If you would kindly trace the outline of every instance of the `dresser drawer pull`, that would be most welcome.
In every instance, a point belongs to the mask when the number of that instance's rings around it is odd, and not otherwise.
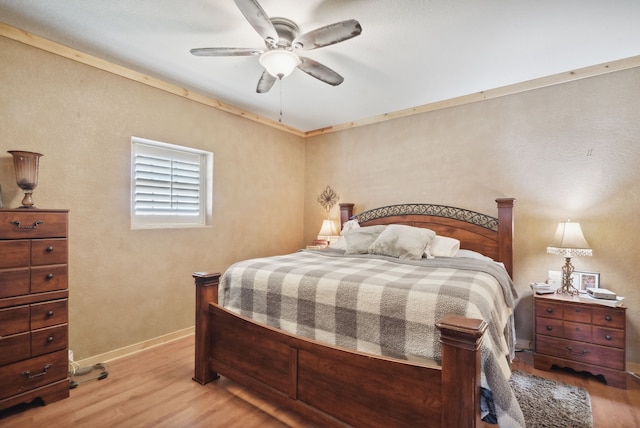
[[[9,223],[16,225],[17,228],[20,229],[36,229],[39,225],[45,223],[42,221],[38,220],[33,223],[33,225],[29,226],[22,226],[20,222],[20,221],[15,220],[17,221],[12,221]]]
[[[605,319],[606,321],[610,321],[612,320],[611,316],[607,315],[606,314]]]
[[[605,339],[608,341],[612,340],[612,336],[610,335],[605,335]]]
[[[581,309],[579,308],[575,308],[575,312],[581,312]]]
[[[583,356],[589,353],[591,352],[587,350],[578,351],[580,352],[574,351],[573,351],[572,347],[568,346],[566,348],[568,349],[570,354],[578,356]]]
[[[21,375],[28,378],[28,379],[32,379],[46,375],[47,371],[53,366],[52,364],[48,364],[43,367],[43,369],[40,373],[34,374],[32,375],[30,371],[28,370],[24,371]]]
[[[547,331],[552,331],[553,329],[554,328],[550,325],[547,325],[546,327]]]
[[[45,278],[48,280],[53,279],[54,275],[53,273],[48,273],[50,274],[47,274]]]
[[[553,313],[553,309],[551,308],[546,308],[546,312],[549,313]]]
[[[47,310],[46,316],[48,317],[52,317],[54,315],[54,311],[53,310],[49,310],[48,312]]]
[[[52,343],[54,341],[54,337],[53,336],[49,336],[47,339],[48,344],[49,343]]]
[[[54,251],[54,247],[52,246],[48,246],[46,249],[47,252],[52,252]]]

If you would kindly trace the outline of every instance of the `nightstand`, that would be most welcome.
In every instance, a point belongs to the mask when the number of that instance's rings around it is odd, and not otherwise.
[[[558,294],[548,294],[540,295],[534,294],[535,316],[535,342],[534,365],[535,369],[548,370],[553,366],[570,368],[579,371],[586,371],[598,377],[602,377],[607,384],[620,388],[626,388],[625,353],[625,341],[626,307],[610,307],[602,305],[581,302],[578,297]]]

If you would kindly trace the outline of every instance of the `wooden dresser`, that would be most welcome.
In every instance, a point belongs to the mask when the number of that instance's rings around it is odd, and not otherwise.
[[[577,371],[586,371],[596,376],[603,377],[607,384],[620,388],[626,388],[625,353],[625,307],[612,307],[596,304],[581,302],[578,297],[554,294],[535,295],[535,344],[534,365],[536,369],[549,370],[553,365],[571,368]]]
[[[0,209],[0,410],[39,398],[46,404],[69,397],[68,360],[68,249],[67,244],[68,210],[12,209]]]

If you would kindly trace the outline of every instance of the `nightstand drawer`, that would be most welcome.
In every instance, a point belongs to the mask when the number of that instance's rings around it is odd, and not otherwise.
[[[557,302],[545,301],[537,301],[535,307],[536,316],[541,317],[546,317],[551,318],[562,319],[563,313],[563,308],[562,303]]]
[[[563,337],[570,340],[575,340],[585,342],[591,342],[592,333],[590,324],[585,324],[569,322],[565,322],[563,332],[564,332]]]
[[[593,330],[592,335],[594,343],[606,346],[610,346],[618,348],[625,348],[625,336],[623,330],[611,329],[606,328],[597,326],[593,326]]]
[[[610,328],[625,329],[625,310],[617,308],[597,307],[593,307],[593,324],[598,325],[605,326]]]
[[[65,264],[67,263],[67,239],[43,239],[41,240],[32,240],[31,257],[31,265],[34,266],[42,265]]]
[[[68,317],[68,313],[67,308],[68,302],[67,298],[59,300],[36,304],[31,305],[31,329],[36,329],[67,323]]]
[[[563,324],[562,320],[551,318],[536,317],[536,334],[542,334],[550,336],[560,337],[564,337]]]
[[[28,304],[4,309],[0,309],[0,338],[6,336],[27,331],[30,329],[30,312]]]
[[[68,338],[68,329],[66,323],[65,325],[61,325],[32,331],[31,338],[31,355],[34,356],[40,355],[67,348]]]
[[[31,270],[31,293],[39,293],[48,291],[61,290],[66,289],[68,285],[67,269],[67,265],[56,265],[52,266],[48,266],[33,268]]]
[[[57,352],[26,360],[0,367],[0,379],[2,379],[3,386],[0,390],[0,399],[28,391],[67,378],[68,374],[68,355],[67,350],[57,351]]]
[[[7,210],[0,213],[0,235],[5,239],[23,239],[42,238],[67,237],[67,212],[47,212],[16,210]]]
[[[538,336],[536,343],[536,352],[569,360],[606,367],[618,370],[624,370],[624,351],[620,349],[589,344],[587,343],[555,338],[554,337]]]
[[[591,323],[591,310],[592,308],[585,305],[581,305],[571,304],[565,303],[563,307],[563,318],[568,321],[578,322],[583,323]]]

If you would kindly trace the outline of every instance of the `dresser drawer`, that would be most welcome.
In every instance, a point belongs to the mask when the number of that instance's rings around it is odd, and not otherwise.
[[[32,331],[31,336],[31,355],[34,356],[40,355],[68,348],[67,347],[68,341],[68,329],[66,324],[56,326]]]
[[[594,307],[593,310],[593,324],[596,325],[605,326],[610,328],[625,329],[625,310],[620,308]]]
[[[558,302],[544,301],[537,301],[535,307],[536,316],[543,317],[562,319],[563,313],[562,303]]]
[[[585,342],[591,342],[592,330],[590,324],[585,324],[569,322],[564,322],[563,337],[570,340],[575,340]]]
[[[23,305],[0,310],[0,338],[6,336],[27,331],[30,329],[30,309],[28,305]]]
[[[537,336],[536,341],[536,352],[565,359],[620,370],[624,370],[625,366],[624,357],[624,350],[615,348],[602,346],[545,336]]]
[[[31,242],[27,240],[4,241],[0,240],[0,253],[2,256],[0,259],[0,269],[8,268],[25,267],[29,267]]]
[[[563,326],[563,321],[558,319],[551,318],[537,317],[536,320],[536,334],[541,334],[558,337],[564,337]]]
[[[623,330],[612,329],[604,328],[606,327],[593,326],[593,332],[592,334],[594,343],[606,346],[610,346],[618,348],[625,348],[625,336]]]
[[[0,211],[0,235],[5,239],[23,239],[42,238],[67,237],[67,212],[49,212],[17,210],[8,210],[6,211]]]
[[[31,346],[30,333],[28,332],[21,333],[8,336],[0,337],[0,365],[6,364],[26,359],[30,357]]]
[[[566,303],[563,307],[563,319],[570,321],[584,323],[591,323],[591,308],[585,305],[574,304],[570,304]]]
[[[30,272],[29,268],[24,268],[20,269],[12,269],[0,270],[0,298],[17,296],[21,295],[28,294],[30,290]]]
[[[61,299],[53,301],[35,304],[31,304],[31,329],[37,329],[67,323],[68,317],[68,299]]]
[[[67,265],[51,265],[53,266],[48,266],[33,268],[31,270],[31,293],[38,293],[42,292],[67,289],[68,284]]]
[[[0,379],[2,379],[3,386],[0,390],[0,399],[21,393],[67,378],[68,374],[68,354],[66,350],[63,350],[7,365],[0,367]]]
[[[42,265],[65,264],[67,263],[67,239],[62,238],[60,239],[51,239],[33,240],[31,246],[31,265],[34,266]]]

